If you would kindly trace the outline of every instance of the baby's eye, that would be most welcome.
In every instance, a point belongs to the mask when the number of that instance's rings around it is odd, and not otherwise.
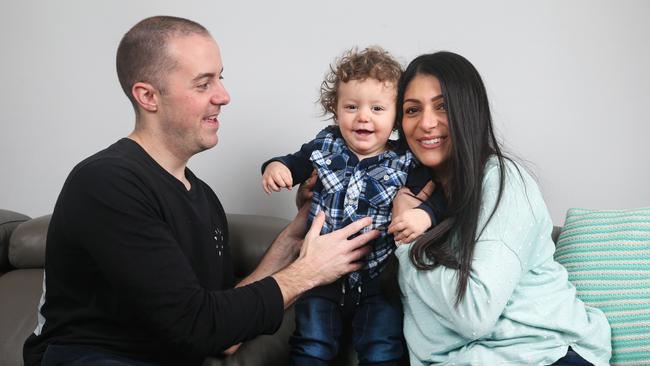
[[[377,112],[385,110],[386,109],[382,106],[372,106],[371,108],[373,112]]]
[[[354,111],[358,108],[357,107],[356,105],[351,105],[352,104],[348,105],[346,105],[345,104],[344,109],[350,111]]]

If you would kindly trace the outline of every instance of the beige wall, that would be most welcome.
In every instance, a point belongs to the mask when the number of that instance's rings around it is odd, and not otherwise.
[[[223,109],[219,146],[194,158],[189,166],[217,192],[229,212],[293,216],[292,194],[265,195],[260,188],[259,164],[267,158],[295,150],[324,126],[315,103],[319,83],[331,59],[352,45],[381,44],[405,62],[421,53],[445,49],[463,54],[475,64],[486,81],[497,127],[509,151],[529,161],[541,184],[555,223],[561,223],[568,207],[611,208],[650,206],[650,143],[650,118],[646,107],[650,105],[650,3],[644,0],[520,1],[459,2],[449,1],[364,1],[290,2],[200,1],[116,1],[3,1],[0,5],[0,168],[0,207],[36,216],[51,212],[66,175],[77,162],[130,132],[133,122],[132,109],[119,88],[114,69],[114,54],[121,35],[143,16],[166,14],[193,18],[208,27],[222,46],[225,82],[232,96],[232,104]]]

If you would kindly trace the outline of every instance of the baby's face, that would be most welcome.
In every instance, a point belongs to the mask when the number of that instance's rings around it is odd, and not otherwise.
[[[336,118],[343,137],[349,147],[357,156],[360,160],[380,154],[386,150],[386,144],[393,128],[396,114],[396,84],[387,82],[382,82],[368,77],[365,81],[354,80],[339,84],[337,93],[338,101],[336,111]]]

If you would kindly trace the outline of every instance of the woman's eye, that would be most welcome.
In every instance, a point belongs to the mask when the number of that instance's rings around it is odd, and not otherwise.
[[[418,112],[418,108],[414,107],[409,107],[404,109],[404,114],[407,115],[413,114]]]
[[[434,106],[434,108],[436,111],[445,112],[447,111],[447,107],[446,103],[441,103],[439,104]]]

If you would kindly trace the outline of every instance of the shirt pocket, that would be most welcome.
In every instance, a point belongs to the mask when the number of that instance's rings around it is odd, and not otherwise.
[[[342,191],[346,188],[346,170],[348,157],[342,154],[325,153],[321,151],[314,151],[310,158],[317,172],[319,180],[323,186],[323,193],[334,193]]]
[[[389,210],[398,189],[402,187],[406,181],[407,174],[406,172],[387,167],[380,166],[380,167],[373,168],[368,171],[368,177],[366,187],[365,195],[369,205],[377,209]]]

